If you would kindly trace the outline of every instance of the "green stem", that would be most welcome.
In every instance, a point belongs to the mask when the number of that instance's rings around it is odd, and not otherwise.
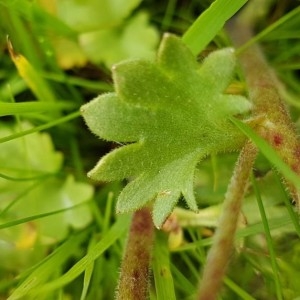
[[[129,232],[129,236],[125,253],[121,268],[121,272],[116,297],[117,300],[134,300],[147,299],[149,283],[149,275],[151,254],[154,238],[154,228],[151,215],[151,210],[147,207],[135,212],[133,216],[131,227]]]
[[[204,269],[203,277],[201,282],[197,299],[202,300],[215,300],[221,288],[227,265],[230,259],[233,247],[235,234],[238,222],[242,200],[247,187],[247,184],[257,152],[257,149],[248,141],[241,152],[230,183],[225,197],[223,210],[216,233],[214,237],[214,241],[208,255],[206,265]]]

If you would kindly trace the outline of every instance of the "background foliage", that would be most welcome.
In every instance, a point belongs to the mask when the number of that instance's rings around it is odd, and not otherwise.
[[[113,90],[110,66],[124,59],[133,58],[153,59],[163,32],[167,31],[182,36],[200,13],[209,7],[211,1],[158,1],[152,0],[110,1],[54,1],[0,0],[0,257],[0,299],[113,299],[130,215],[115,216],[116,199],[125,182],[106,183],[89,181],[85,175],[95,164],[99,157],[120,146],[114,142],[104,142],[91,134],[80,117],[79,107],[99,95]],[[276,284],[264,231],[264,222],[268,222],[276,256],[281,292],[285,299],[297,299],[300,295],[298,280],[300,267],[299,225],[289,217],[290,200],[278,177],[265,157],[261,155],[257,159],[254,172],[255,180],[250,186],[246,196],[236,241],[236,252],[225,283],[222,299],[276,299]],[[162,299],[163,292],[180,299],[193,299],[211,238],[218,219],[224,195],[237,157],[236,153],[220,154],[204,159],[196,170],[194,185],[196,201],[201,210],[197,215],[187,210],[181,198],[174,214],[181,230],[159,235],[154,251],[159,260],[153,262],[153,280],[150,299]],[[282,81],[287,102],[297,129],[299,125],[299,52],[300,9],[298,1],[274,1],[267,17],[257,25],[258,38],[270,62]],[[219,32],[208,45],[204,37],[201,41],[206,49],[197,55],[200,62],[213,50],[231,45],[224,29]],[[243,77],[237,72],[236,79],[229,87],[233,93],[246,95]],[[158,264],[165,264],[172,278],[166,283],[159,277]],[[218,7],[213,16],[220,21],[232,12]],[[258,194],[262,200],[268,220],[263,219],[257,203]],[[206,33],[210,27],[209,18],[202,25]],[[8,47],[7,36],[13,48]]]

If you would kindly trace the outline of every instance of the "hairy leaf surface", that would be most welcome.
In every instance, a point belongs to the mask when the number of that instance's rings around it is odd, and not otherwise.
[[[170,213],[182,195],[191,209],[197,211],[197,205],[193,191],[193,180],[195,167],[200,160],[210,154],[239,149],[244,141],[244,137],[228,120],[228,116],[242,114],[250,110],[250,104],[243,96],[223,94],[231,81],[235,63],[235,57],[232,49],[218,50],[209,55],[200,66],[188,48],[175,35],[165,34],[159,49],[156,61],[138,60],[127,61],[113,66],[113,77],[115,85],[115,93],[103,94],[82,107],[82,114],[92,132],[104,139],[126,144],[103,157],[88,175],[95,180],[108,181],[129,178],[133,180],[124,188],[119,197],[117,207],[118,212],[134,211],[154,199],[153,214],[155,225],[159,227]]]

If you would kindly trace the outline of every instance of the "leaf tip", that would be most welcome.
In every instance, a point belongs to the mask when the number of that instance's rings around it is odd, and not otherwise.
[[[118,64],[113,64],[111,68],[112,72],[116,71],[117,67],[118,69]]]
[[[163,35],[163,40],[171,38],[176,36],[175,35],[171,33],[167,32],[166,31]]]
[[[87,177],[91,179],[94,179],[92,177],[94,176],[90,173],[92,172],[90,170],[87,174]]]
[[[79,110],[80,110],[80,114],[83,115],[85,113],[86,109],[86,104],[84,105],[82,105]]]
[[[6,38],[7,46],[8,50],[10,55],[13,60],[15,60],[18,56],[18,55],[15,51],[13,47],[12,43],[9,37],[9,36],[8,34]]]

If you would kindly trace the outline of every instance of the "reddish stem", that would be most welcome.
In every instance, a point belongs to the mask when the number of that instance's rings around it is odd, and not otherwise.
[[[135,212],[133,216],[125,253],[121,267],[121,272],[118,286],[116,299],[121,300],[135,300],[148,299],[149,275],[151,255],[154,238],[154,228],[150,210],[149,208],[145,207],[140,210]]]
[[[249,92],[249,99],[254,103],[253,117],[260,120],[254,129],[274,148],[279,155],[290,167],[294,172],[300,175],[300,142],[296,132],[295,127],[290,117],[287,109],[282,99],[279,89],[281,85],[275,74],[268,64],[260,48],[257,44],[253,44],[241,52],[238,57],[243,69]],[[228,28],[231,37],[235,46],[239,47],[245,43],[253,37],[252,26],[251,22],[246,22],[241,18],[237,18],[232,22]],[[298,207],[300,203],[300,196],[299,192],[293,184],[287,183],[292,196]]]

